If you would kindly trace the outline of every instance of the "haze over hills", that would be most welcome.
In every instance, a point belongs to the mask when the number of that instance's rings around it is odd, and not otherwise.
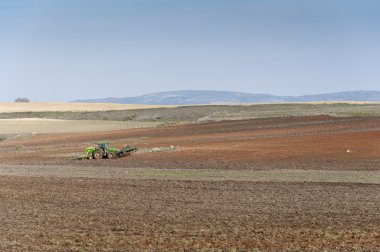
[[[91,99],[85,100],[77,100],[73,102],[98,103],[108,103],[131,104],[165,105],[184,105],[207,104],[226,104],[249,103],[265,103],[288,102],[307,102],[330,101],[356,101],[371,102],[380,101],[380,91],[353,91],[299,96],[279,96],[268,94],[256,94],[237,92],[199,90],[185,90],[181,91],[174,91],[153,93],[134,97],[116,98],[112,97],[108,98]]]

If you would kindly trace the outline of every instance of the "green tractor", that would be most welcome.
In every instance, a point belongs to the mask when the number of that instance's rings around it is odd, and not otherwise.
[[[114,158],[126,156],[137,150],[137,148],[133,147],[127,146],[122,149],[119,149],[112,147],[111,148],[107,142],[102,142],[100,143],[96,143],[95,147],[90,147],[85,149],[87,156],[86,154],[87,159],[100,159],[105,158],[112,159]]]

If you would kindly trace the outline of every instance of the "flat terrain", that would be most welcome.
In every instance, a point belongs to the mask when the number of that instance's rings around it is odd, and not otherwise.
[[[380,251],[380,117],[356,117],[304,116],[200,123],[153,128],[77,133],[42,134],[11,137],[0,143],[0,250],[55,251],[76,251],[193,250],[238,250],[345,251]],[[121,147],[125,144],[137,145],[139,151],[126,158],[107,160],[73,160],[83,149],[97,140],[109,140],[112,145]]]
[[[0,177],[1,197],[0,214],[1,224],[0,249],[5,250],[48,250],[55,251],[106,250],[110,251],[137,250],[150,250],[211,249],[228,249],[237,248],[251,250],[255,248],[266,250],[321,250],[321,248],[341,251],[365,249],[375,251],[379,249],[380,200],[379,195],[380,186],[371,184],[341,183],[258,183],[229,181],[219,182],[197,181],[180,181],[105,179],[70,178]]]
[[[380,117],[370,118],[357,117],[351,118],[337,118],[325,116],[274,118],[202,123],[154,128],[118,130],[119,131],[60,134],[47,134],[32,136],[23,136],[0,142],[0,158],[3,164],[35,164],[113,167],[183,169],[228,169],[237,170],[241,169],[254,170],[277,169],[336,170],[378,170],[380,165],[380,146],[379,142],[380,134]],[[108,140],[110,144],[120,148],[127,144],[136,146],[141,150],[127,159],[74,161],[71,157],[82,154],[84,148],[100,140]],[[161,152],[149,152],[150,148],[169,148],[176,147],[172,150]]]
[[[133,168],[109,167],[105,169],[102,167],[85,167],[63,166],[38,166],[4,165],[0,165],[0,176],[35,177],[89,178],[112,179],[129,179],[137,180],[158,179],[162,180],[191,181],[241,181],[264,182],[329,182],[373,184],[380,184],[380,171],[336,171],[314,170],[289,170],[285,169],[279,170],[261,170],[257,171],[243,170],[226,170],[204,169],[200,170],[190,169],[168,169],[146,168]]]
[[[33,118],[72,120],[97,120],[120,121],[178,123],[183,123],[232,120],[238,120],[262,118],[287,117],[294,116],[310,116],[327,115],[337,117],[380,117],[380,103],[353,103],[347,102],[345,103],[296,103],[274,104],[256,104],[234,105],[211,105],[203,106],[199,105],[189,106],[165,106],[125,105],[91,104],[63,104],[62,108],[56,111],[49,108],[49,104],[42,104],[39,106],[31,104],[37,110],[31,112],[26,108],[22,108],[17,112],[7,113],[1,112],[2,107],[0,105],[0,119]],[[79,111],[93,109],[96,111]],[[4,105],[3,110],[9,108]],[[115,109],[111,108],[115,105]]]
[[[130,104],[122,104],[100,103],[46,103],[34,102],[26,103],[18,102],[20,103],[10,102],[0,102],[0,113],[30,112],[44,112],[51,111],[55,112],[64,111],[101,111],[118,110],[139,109],[154,108],[165,107],[169,107],[167,106],[144,105]]]
[[[51,119],[29,118],[23,118],[21,119],[0,119],[0,132],[4,135],[10,135],[14,134],[19,135],[55,133],[85,132],[91,132],[106,131],[126,129],[132,128],[155,127],[162,123],[156,122],[135,122],[88,120],[67,120]]]

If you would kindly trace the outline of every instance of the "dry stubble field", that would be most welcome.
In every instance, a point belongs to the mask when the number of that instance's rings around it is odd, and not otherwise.
[[[48,103],[44,102],[44,103],[39,102],[25,103],[21,102],[17,103],[13,102],[0,102],[0,113],[30,112],[41,112],[52,111],[56,112],[75,111],[102,111],[119,110],[142,109],[152,108],[173,107],[173,106],[144,105],[134,104],[123,104],[101,103],[68,103],[64,102],[60,103],[54,102]]]
[[[286,250],[312,251],[329,250],[366,250],[380,250],[380,118],[337,118],[325,116],[314,116],[201,123],[157,128],[123,130],[103,132],[46,134],[21,137],[0,142],[0,230],[0,250],[82,251],[186,250]],[[121,147],[125,144],[135,144],[141,150],[125,159],[73,161],[71,157],[80,153],[82,149],[95,140],[110,140],[113,145]],[[180,146],[172,151],[160,152],[145,151],[155,147],[166,147],[171,146]]]

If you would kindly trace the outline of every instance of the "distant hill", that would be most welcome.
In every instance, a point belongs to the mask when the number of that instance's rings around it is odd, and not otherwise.
[[[133,97],[119,98],[106,98],[83,100],[77,100],[73,102],[98,103],[108,103],[131,104],[165,105],[183,105],[206,104],[226,104],[249,103],[264,103],[287,102],[302,102],[325,101],[380,101],[380,91],[355,91],[332,93],[312,95],[296,96],[278,96],[267,94],[256,94],[236,92],[218,91],[192,90],[187,90],[185,91],[180,91],[162,92]]]

